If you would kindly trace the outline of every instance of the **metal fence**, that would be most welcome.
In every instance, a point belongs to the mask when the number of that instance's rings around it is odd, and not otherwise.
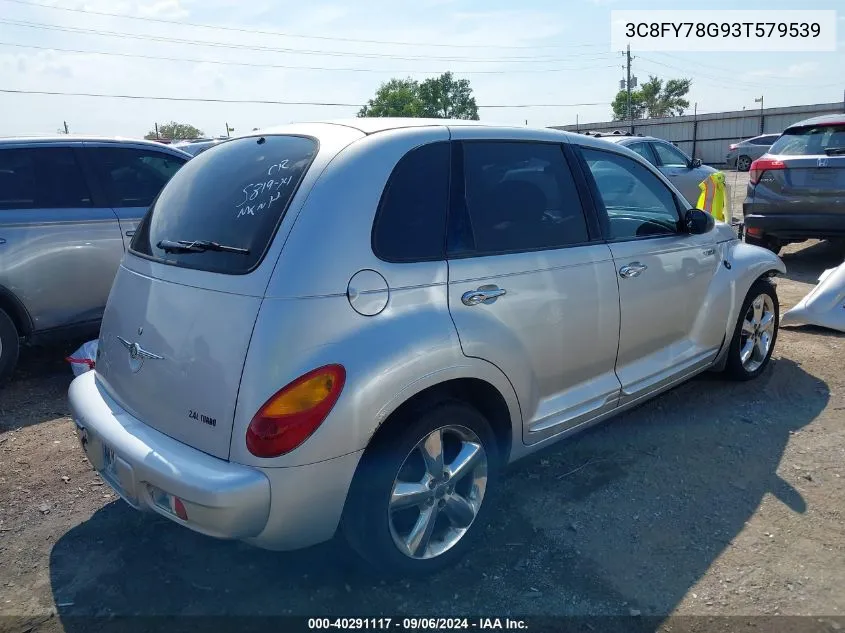
[[[725,163],[728,146],[741,140],[765,133],[781,133],[785,127],[800,120],[825,114],[845,112],[845,102],[828,103],[756,110],[745,110],[681,116],[657,119],[639,119],[633,121],[633,133],[661,138],[674,143],[689,155],[699,158],[706,164],[721,165]],[[553,126],[558,129],[583,133],[587,131],[610,132],[617,130],[629,131],[630,127],[629,121],[608,121],[595,123]]]

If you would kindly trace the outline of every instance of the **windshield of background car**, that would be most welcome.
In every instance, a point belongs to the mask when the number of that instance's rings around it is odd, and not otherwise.
[[[769,154],[786,155],[815,155],[824,154],[826,149],[845,147],[845,124],[833,124],[796,128],[787,130],[772,146],[769,150]]]
[[[259,264],[271,242],[288,206],[317,152],[318,144],[314,139],[295,136],[267,136],[235,139],[212,148],[186,163],[162,191],[140,224],[131,245],[132,252],[170,265],[230,274],[247,274]],[[207,241],[247,250],[249,254],[215,251],[167,253],[157,245],[162,241]]]

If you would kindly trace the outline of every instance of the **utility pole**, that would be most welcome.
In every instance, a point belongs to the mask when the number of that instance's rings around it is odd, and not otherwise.
[[[760,134],[764,134],[764,116],[763,112],[764,102],[764,98],[762,94],[759,98],[755,98],[754,101],[755,103],[760,102]]]
[[[626,79],[620,81],[620,89],[626,89],[626,115],[629,121],[629,130],[632,135],[634,128],[632,106],[632,88],[637,85],[637,78],[631,76],[631,65],[633,57],[631,56],[630,47],[628,43],[626,50],[622,54],[626,59],[626,64],[622,67],[626,69]]]
[[[157,140],[161,139],[160,138],[159,129],[157,122],[155,122],[155,135]]]
[[[69,129],[68,125],[66,121],[63,121],[64,127],[64,132],[66,135],[69,134]]]

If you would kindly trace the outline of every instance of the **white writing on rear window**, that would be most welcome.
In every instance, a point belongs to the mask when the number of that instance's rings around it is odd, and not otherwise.
[[[246,216],[255,216],[257,212],[271,208],[281,197],[281,188],[291,184],[293,176],[283,177],[283,170],[289,169],[289,159],[270,165],[267,171],[267,180],[248,184],[242,189],[243,199],[235,205],[238,218]]]

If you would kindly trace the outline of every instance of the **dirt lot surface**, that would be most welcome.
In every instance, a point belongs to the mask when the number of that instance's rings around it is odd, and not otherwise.
[[[14,379],[0,394],[0,617],[0,629],[83,630],[79,615],[183,614],[420,615],[666,615],[814,615],[813,622],[845,612],[845,336],[817,328],[781,329],[772,364],[758,381],[736,384],[705,375],[599,427],[515,465],[508,471],[486,541],[459,567],[424,581],[381,582],[365,575],[336,542],[295,553],[264,552],[243,544],[213,540],[129,508],[92,472],[77,443],[64,396],[72,375],[61,359],[73,346],[26,350]],[[783,257],[790,271],[778,284],[782,310],[793,305],[812,287],[820,271],[837,265],[843,257],[825,242],[788,247]]]

